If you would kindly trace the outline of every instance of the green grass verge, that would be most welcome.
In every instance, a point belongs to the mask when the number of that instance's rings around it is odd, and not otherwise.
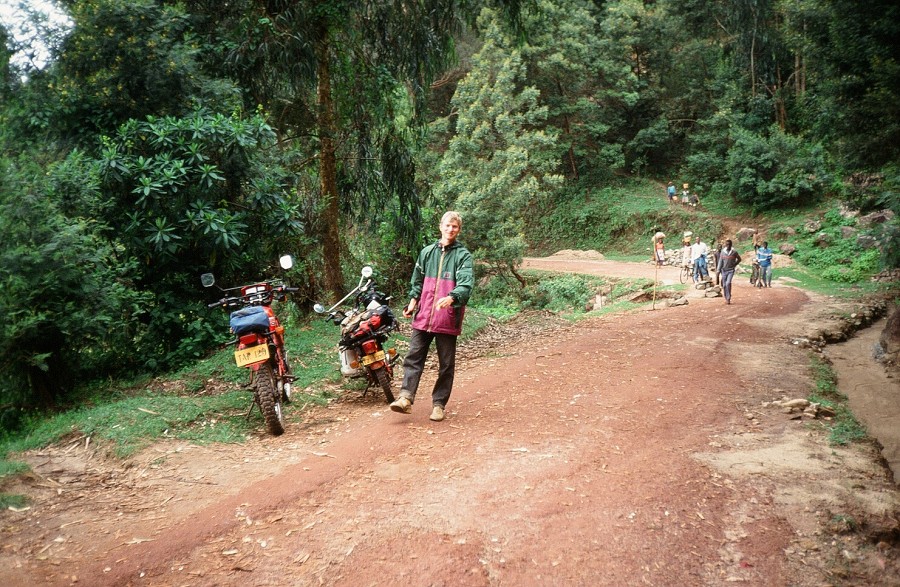
[[[17,494],[0,493],[0,509],[5,510],[9,508],[25,508],[30,502],[28,496]]]
[[[77,393],[84,405],[50,416],[38,415],[26,420],[23,430],[0,440],[0,477],[21,473],[29,467],[24,463],[14,460],[15,453],[42,447],[72,438],[90,437],[95,446],[105,446],[117,457],[126,458],[156,440],[167,438],[187,440],[201,444],[214,442],[229,443],[241,442],[264,426],[261,415],[255,409],[249,421],[245,417],[251,402],[250,392],[241,387],[249,378],[249,372],[234,365],[232,347],[217,351],[207,358],[177,372],[156,379],[141,378],[125,382],[101,382]],[[286,343],[296,378],[293,404],[285,408],[286,417],[290,420],[292,412],[308,404],[324,405],[330,397],[329,384],[340,380],[336,343],[339,330],[335,326],[322,320],[314,320],[308,324],[288,325]]]
[[[672,238],[688,230],[703,237],[709,244],[723,229],[721,219],[704,208],[694,210],[669,204],[666,199],[663,185],[650,179],[632,178],[619,178],[606,185],[561,192],[548,214],[535,216],[529,226],[531,254],[544,255],[563,249],[594,249],[606,255],[620,255],[648,257],[651,236],[660,229]]]
[[[816,389],[808,398],[811,403],[818,403],[835,411],[835,416],[831,424],[825,424],[829,431],[829,442],[833,445],[845,445],[868,438],[865,428],[855,417],[847,405],[847,397],[838,390],[836,375],[830,365],[823,361],[818,355],[810,354],[810,367],[815,381]]]
[[[773,279],[784,277],[788,278],[783,283],[819,294],[844,298],[854,298],[881,291],[886,291],[890,286],[870,281],[862,281],[850,284],[837,282],[824,278],[817,272],[801,266],[797,265],[789,268],[777,268],[773,270]]]
[[[8,475],[14,475],[26,472],[30,470],[30,468],[27,463],[18,461],[4,460],[0,460],[0,479]]]

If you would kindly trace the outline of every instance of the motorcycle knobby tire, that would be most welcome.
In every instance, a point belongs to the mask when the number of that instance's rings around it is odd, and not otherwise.
[[[383,366],[374,370],[373,374],[380,387],[381,387],[384,393],[387,403],[392,403],[395,399],[395,398],[392,392],[391,385],[392,378],[386,367]]]
[[[257,384],[256,388],[257,400],[265,421],[267,429],[272,435],[277,436],[284,433],[284,429],[281,400],[280,395],[275,384],[274,374],[272,367],[268,362],[259,367],[257,374]]]

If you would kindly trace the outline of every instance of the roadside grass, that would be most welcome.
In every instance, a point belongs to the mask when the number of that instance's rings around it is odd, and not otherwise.
[[[228,346],[184,369],[156,378],[144,377],[129,381],[97,383],[77,392],[82,405],[50,416],[34,416],[26,419],[23,429],[16,434],[0,439],[0,478],[28,471],[28,465],[15,459],[15,454],[70,440],[102,446],[117,458],[126,458],[155,441],[166,438],[187,440],[201,444],[242,442],[250,435],[263,429],[263,420],[257,409],[246,419],[252,396],[243,386],[249,380],[249,371],[233,364],[233,349]],[[289,325],[286,343],[296,380],[293,403],[284,409],[287,418],[308,404],[324,405],[332,395],[330,384],[340,380],[336,351],[337,327],[320,319],[305,324]]]
[[[635,253],[610,252],[609,254],[604,254],[604,258],[611,261],[626,262],[645,262],[652,267],[650,263],[652,257],[649,253],[649,246],[647,254]]]
[[[625,298],[634,293],[648,290],[654,282],[649,279],[623,279],[600,276],[575,274],[536,270],[526,270],[521,273],[527,283],[523,288],[518,281],[500,276],[495,276],[486,281],[479,289],[478,301],[474,305],[475,310],[502,321],[513,317],[522,310],[546,310],[557,314],[566,319],[575,321],[591,316],[629,310],[643,305],[629,302]],[[603,295],[605,302],[602,307],[594,307],[594,300],[598,294]]]
[[[20,461],[0,460],[0,479],[8,475],[17,475],[26,472],[30,470],[29,466],[25,463]]]
[[[726,217],[734,217],[739,216],[743,217],[750,216],[754,213],[749,206],[736,202],[732,198],[713,197],[715,196],[704,197],[700,194],[701,207],[707,212],[714,215]]]
[[[776,280],[780,277],[786,277],[792,280],[790,285],[819,294],[844,298],[852,298],[859,297],[869,294],[887,290],[890,286],[870,281],[862,281],[850,284],[837,282],[824,278],[816,272],[800,265],[792,267],[774,269],[772,278]]]
[[[703,207],[696,209],[670,204],[666,199],[664,184],[644,178],[618,178],[604,186],[574,189],[561,193],[548,214],[534,216],[528,228],[532,253],[539,255],[551,254],[562,249],[596,250],[608,256],[619,255],[646,259],[650,254],[650,238],[656,231],[662,231],[671,237],[689,230],[703,237],[708,242],[722,231],[722,221]]]
[[[823,424],[829,431],[829,442],[833,445],[845,445],[868,438],[865,428],[856,418],[850,410],[847,404],[847,397],[838,390],[836,375],[831,366],[815,354],[810,354],[810,367],[814,380],[816,388],[807,399],[813,403],[819,403],[834,410],[835,416],[831,424]]]
[[[18,509],[26,507],[30,502],[28,496],[19,494],[0,493],[0,510],[5,510],[10,508],[14,508]]]

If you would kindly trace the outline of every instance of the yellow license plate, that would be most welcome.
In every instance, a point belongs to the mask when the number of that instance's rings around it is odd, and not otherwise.
[[[267,343],[251,347],[246,348],[235,351],[234,355],[237,366],[242,367],[254,363],[266,360],[270,357]]]
[[[384,350],[377,352],[373,354],[362,357],[362,362],[364,365],[368,365],[374,362],[384,360],[386,356]]]

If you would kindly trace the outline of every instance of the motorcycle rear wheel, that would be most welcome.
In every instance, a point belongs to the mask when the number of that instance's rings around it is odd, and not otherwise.
[[[259,367],[257,374],[257,399],[268,430],[272,435],[277,436],[284,433],[284,428],[280,393],[276,389],[272,367],[268,362]]]
[[[373,373],[377,381],[384,393],[387,403],[392,403],[395,399],[395,398],[392,392],[391,385],[392,378],[386,367],[381,367],[373,371]]]

